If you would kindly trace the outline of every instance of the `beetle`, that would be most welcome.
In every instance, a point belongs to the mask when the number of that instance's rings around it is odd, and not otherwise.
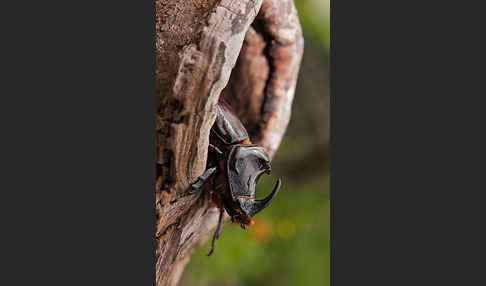
[[[224,224],[224,210],[228,213],[233,223],[238,223],[244,229],[254,223],[252,217],[270,204],[279,192],[282,179],[278,179],[271,193],[265,198],[261,200],[255,200],[255,187],[261,175],[265,173],[270,175],[271,167],[268,155],[263,147],[251,143],[247,130],[232,110],[228,103],[221,99],[216,105],[216,120],[210,131],[210,136],[208,152],[208,158],[205,172],[191,186],[188,195],[197,194],[204,190],[210,191],[213,199],[220,211],[217,228],[213,235],[209,256],[213,253],[215,240],[219,238]]]

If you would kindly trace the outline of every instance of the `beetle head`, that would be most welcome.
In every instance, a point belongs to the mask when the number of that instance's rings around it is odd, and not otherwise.
[[[231,151],[227,163],[227,170],[230,190],[233,202],[237,202],[239,206],[238,213],[234,219],[239,221],[243,225],[251,224],[251,217],[265,208],[269,205],[279,192],[281,180],[278,180],[272,192],[265,198],[261,200],[255,200],[255,188],[259,178],[264,173],[270,174],[271,168],[269,159],[263,147],[259,147],[255,145],[235,145]]]

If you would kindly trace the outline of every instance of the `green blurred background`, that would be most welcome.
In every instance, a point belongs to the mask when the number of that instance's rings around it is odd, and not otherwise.
[[[209,242],[198,248],[192,256],[179,285],[184,286],[210,286],[326,285],[330,284],[329,227],[329,126],[329,57],[330,35],[330,11],[329,0],[294,0],[298,11],[305,38],[305,49],[295,96],[291,120],[285,137],[272,163],[273,171],[271,176],[263,176],[257,187],[258,200],[270,192],[276,179],[281,176],[283,182],[281,191],[270,207],[254,217],[255,224],[247,230],[242,230],[239,226],[226,222],[222,236],[216,241],[215,253],[210,257],[206,256],[210,248]]]

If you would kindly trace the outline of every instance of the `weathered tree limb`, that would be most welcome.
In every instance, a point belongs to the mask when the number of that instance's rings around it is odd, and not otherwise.
[[[264,146],[271,157],[273,157],[281,141],[290,118],[291,108],[297,80],[298,73],[303,52],[303,41],[301,28],[295,7],[292,0],[265,0],[262,5],[260,13],[246,34],[245,41],[229,83],[223,92],[223,96],[229,101],[239,103],[234,107],[237,113],[247,128],[253,141]]]
[[[273,155],[283,135],[289,116],[298,67],[302,53],[302,39],[293,4],[290,0],[277,1],[273,0],[158,0],[156,4],[156,91],[157,105],[156,124],[157,128],[156,197],[156,285],[176,285],[192,250],[206,239],[209,232],[216,226],[218,212],[207,195],[181,197],[204,170],[206,162],[209,132],[215,118],[213,109],[229,80],[232,69],[235,65],[247,32],[264,2],[260,15],[259,26],[270,42],[266,44],[268,52],[265,56],[270,71],[264,85],[265,96],[260,98],[265,111],[257,121],[261,127],[252,133]],[[293,25],[298,27],[293,35],[285,30],[288,25],[284,23],[286,17],[294,20]],[[238,98],[231,102],[236,108],[245,101]],[[287,10],[275,10],[285,2]],[[288,70],[286,63],[291,63],[291,68],[296,70]],[[252,74],[260,72],[250,70]]]

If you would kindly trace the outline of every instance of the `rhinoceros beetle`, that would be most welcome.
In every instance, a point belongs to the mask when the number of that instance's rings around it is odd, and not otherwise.
[[[261,200],[255,200],[255,187],[262,173],[270,174],[271,170],[270,160],[264,148],[251,143],[247,131],[237,116],[233,113],[230,105],[221,99],[216,106],[217,117],[210,131],[210,140],[206,170],[191,187],[187,195],[197,194],[203,190],[210,191],[213,199],[220,210],[218,225],[212,239],[212,245],[208,257],[213,253],[215,240],[220,236],[224,223],[224,209],[234,223],[238,223],[244,229],[255,222],[250,218],[269,205],[278,193],[281,185],[281,179],[277,180],[272,192],[265,198]]]

